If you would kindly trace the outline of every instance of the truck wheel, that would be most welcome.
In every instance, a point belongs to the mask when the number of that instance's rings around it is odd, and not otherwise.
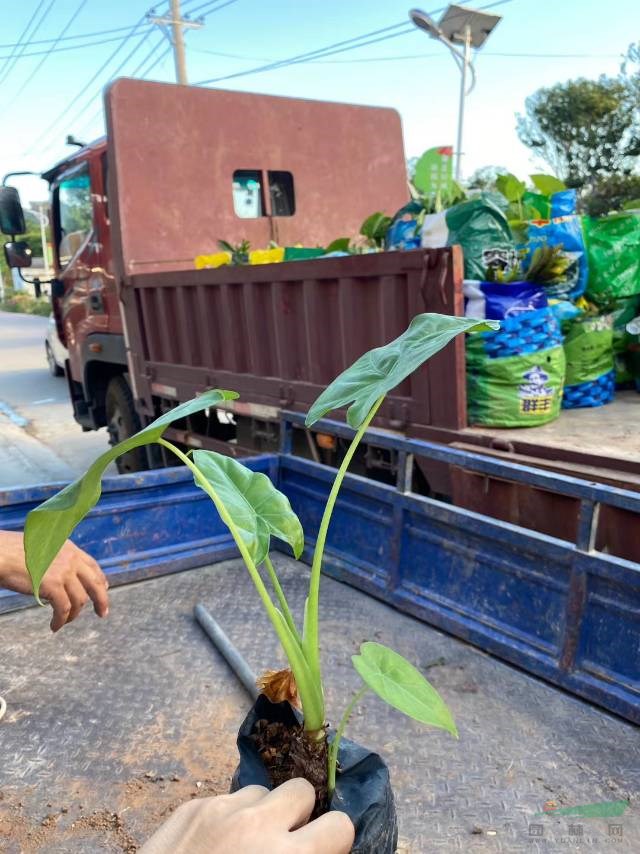
[[[116,376],[111,379],[107,387],[105,402],[107,428],[109,435],[109,442],[113,446],[133,435],[141,429],[141,423],[135,410],[134,403],[130,388],[124,376]],[[148,469],[148,463],[144,448],[136,448],[117,458],[116,465],[119,473],[129,473],[141,471]]]

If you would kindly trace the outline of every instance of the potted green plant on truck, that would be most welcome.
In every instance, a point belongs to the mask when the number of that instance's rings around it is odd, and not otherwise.
[[[364,354],[330,384],[311,407],[306,422],[309,428],[331,411],[347,407],[347,422],[356,432],[334,479],[317,534],[303,619],[291,609],[269,554],[272,536],[287,543],[297,559],[304,548],[304,531],[286,496],[277,490],[266,475],[254,472],[235,459],[205,449],[187,453],[162,437],[170,422],[237,397],[233,391],[211,390],[161,416],[134,436],[107,451],[95,461],[86,474],[29,514],[25,529],[26,558],[36,598],[43,575],[65,540],[100,498],[102,474],[112,460],[138,446],[158,443],[192,471],[195,484],[205,492],[231,533],[288,662],[288,669],[271,673],[260,681],[264,690],[242,726],[238,741],[242,760],[234,778],[235,788],[257,782],[274,786],[294,776],[306,776],[316,789],[316,815],[330,809],[344,809],[353,819],[357,831],[354,851],[388,854],[396,850],[397,822],[388,771],[381,758],[342,737],[354,708],[363,695],[370,691],[409,717],[458,736],[453,717],[439,694],[412,664],[394,651],[376,642],[365,642],[351,660],[362,681],[361,688],[335,712],[336,729],[330,727],[325,703],[320,652],[320,594],[323,557],[333,509],[353,455],[388,393],[458,334],[497,327],[497,323],[425,313],[414,318],[407,330],[391,343]]]

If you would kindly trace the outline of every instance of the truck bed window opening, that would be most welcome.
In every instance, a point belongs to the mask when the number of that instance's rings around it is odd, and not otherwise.
[[[280,170],[264,172],[258,169],[250,170],[243,169],[234,171],[232,185],[234,212],[239,218],[248,219],[270,216],[282,217],[295,215],[295,198],[293,176],[291,172]],[[269,193],[270,211],[267,211],[265,203],[265,184],[268,185]]]

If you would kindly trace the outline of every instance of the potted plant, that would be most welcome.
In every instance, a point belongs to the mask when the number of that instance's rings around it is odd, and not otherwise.
[[[258,781],[277,784],[290,777],[305,775],[316,788],[318,813],[332,807],[347,810],[356,825],[355,851],[382,854],[395,851],[396,833],[395,810],[386,767],[380,758],[342,738],[354,706],[368,690],[408,716],[457,736],[455,723],[443,700],[421,673],[398,653],[378,643],[364,642],[352,661],[364,684],[348,701],[335,731],[329,729],[326,716],[319,647],[319,610],[322,561],[332,512],[350,461],[388,392],[460,333],[498,327],[498,323],[424,313],[414,318],[405,332],[389,344],[364,354],[325,389],[309,410],[306,422],[308,428],[330,411],[348,406],[347,421],[356,433],[336,475],[318,531],[302,628],[296,621],[269,556],[271,536],[287,542],[298,559],[305,543],[302,527],[287,498],[275,488],[266,475],[253,472],[235,459],[202,449],[186,453],[161,437],[170,422],[237,397],[234,392],[214,389],[166,413],[132,437],[111,448],[94,462],[87,473],[29,514],[25,526],[26,559],[36,598],[43,575],[66,539],[100,497],[102,473],[113,459],[133,448],[156,442],[172,453],[192,471],[196,485],[206,492],[232,535],[288,661],[289,669],[267,674],[261,681],[263,692],[239,733],[241,760],[234,785],[239,786]]]

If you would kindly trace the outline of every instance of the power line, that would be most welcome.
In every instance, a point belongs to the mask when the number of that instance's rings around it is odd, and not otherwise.
[[[21,53],[17,59],[24,59],[30,57],[48,55],[51,53],[56,53],[67,52],[95,46],[102,46],[102,45],[121,41],[122,36],[116,36],[111,38],[60,47],[55,48],[55,50],[43,50]],[[148,26],[147,32],[151,32],[153,28]],[[0,57],[0,59],[12,58],[10,54],[9,57]],[[130,30],[130,26],[122,29]],[[31,44],[35,44],[35,42],[28,42]]]
[[[35,40],[29,39],[29,45],[43,45],[50,44],[54,42],[93,38],[104,35],[110,35],[114,33],[120,33],[130,30],[130,26],[121,27],[96,31],[89,33],[70,35],[62,37]],[[19,47],[21,43],[10,43],[0,44],[0,49],[9,49]],[[45,1],[41,0],[40,6]]]
[[[13,51],[11,55],[7,57],[5,63],[0,71],[1,76],[12,58],[14,58],[16,49],[22,46],[28,32],[40,9],[44,5],[44,0],[39,0],[38,5],[32,15],[23,31],[19,37],[18,42],[14,45],[12,45]]]
[[[50,0],[49,4],[42,14],[26,39],[23,33],[22,40],[23,38],[22,50],[14,51],[13,62],[10,59],[5,65],[6,70],[0,78],[0,83],[4,82],[11,73],[17,61],[21,56],[28,45],[28,40],[37,32],[44,22],[52,8],[56,0]],[[42,0],[41,0],[31,20],[33,19],[42,5]]]
[[[143,59],[135,69],[129,75],[133,77],[139,74],[144,66],[165,43],[164,38],[162,38]],[[89,127],[94,123],[96,119],[104,117],[103,105],[101,104],[98,110],[83,124],[77,129],[76,133],[81,137],[85,128]],[[143,79],[171,52],[171,46],[165,48],[150,66],[140,73]]]
[[[95,99],[101,95],[104,88],[104,84],[94,93],[69,120],[67,110],[71,107],[82,97],[126,43],[130,39],[139,31],[142,24],[146,19],[146,14],[133,27],[129,29],[129,33],[121,40],[121,44],[112,54],[82,89],[59,115],[40,135],[29,147],[25,152],[27,155],[43,139],[47,137],[53,129],[57,127],[62,119],[67,119],[71,125],[86,110]],[[109,80],[113,80],[142,45],[149,35],[149,30],[145,30],[141,40],[111,75]],[[162,39],[142,61],[130,76],[135,76],[144,64],[164,41]],[[167,54],[172,49],[171,46],[144,71],[144,75],[149,74]],[[204,17],[223,8],[219,6],[204,13]],[[54,140],[41,150],[47,150],[55,145]]]
[[[404,22],[367,33],[309,52],[241,71],[198,82],[194,85],[206,85],[249,75],[286,67],[296,64],[311,62],[322,58],[401,36],[415,31],[415,27]],[[512,0],[496,0],[494,2],[478,7],[478,11],[496,7],[514,1]],[[432,16],[444,11],[445,6],[428,13]],[[376,38],[369,37],[387,33]]]
[[[78,99],[83,96],[123,48],[129,40],[133,38],[143,24],[146,16],[142,16],[134,26],[130,28],[128,34],[120,40],[120,44],[111,54],[90,79],[66,106],[54,121],[48,125],[23,153],[29,154],[63,119],[67,118],[67,111],[74,106]],[[148,37],[148,32],[145,31],[142,38],[137,44],[130,56],[137,51]]]
[[[208,2],[204,3],[197,7],[184,10],[190,15],[190,16],[196,14],[207,7],[212,5],[217,2],[220,2],[220,0],[208,0]],[[219,11],[223,8],[239,1],[237,0],[227,0],[219,6],[206,12],[207,15],[213,12]]]
[[[76,10],[69,19],[61,31],[57,39],[52,45],[47,52],[20,87],[14,95],[8,106],[14,102],[29,84],[49,57],[54,50],[56,45],[72,25],[75,21],[89,0],[81,0]]]
[[[372,41],[378,41],[404,34],[413,30],[413,27],[391,34],[391,31],[406,27],[406,23],[402,22],[367,33],[321,48],[278,61],[272,62],[266,65],[207,80],[201,81],[194,85],[204,85],[251,74],[270,70],[301,62],[305,62],[314,57],[324,55],[328,51],[335,48],[340,48],[345,50],[363,46],[372,42],[365,42],[361,44],[353,44],[356,42],[360,42],[364,39],[383,33],[389,34],[380,39],[376,39]]]

